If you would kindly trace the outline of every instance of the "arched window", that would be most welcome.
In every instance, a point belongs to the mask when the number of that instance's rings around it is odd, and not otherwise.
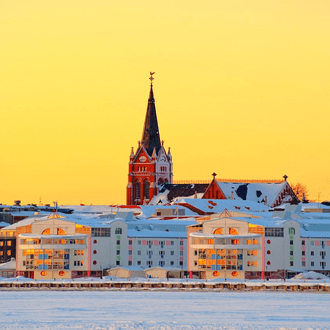
[[[48,228],[46,229],[42,232],[42,235],[50,235],[50,228]]]
[[[140,201],[141,197],[141,184],[139,180],[137,180],[134,182],[133,189],[133,199],[134,203],[136,203]]]
[[[143,183],[143,191],[144,197],[145,199],[149,199],[149,190],[150,184],[148,180],[145,180]]]
[[[57,235],[66,235],[66,232],[61,228],[57,228]]]
[[[289,228],[289,235],[295,235],[295,228]]]
[[[238,231],[237,230],[233,228],[229,228],[229,234],[232,235],[238,235]]]
[[[122,228],[116,228],[115,233],[116,234],[121,235],[122,233]]]
[[[158,185],[159,185],[163,184],[163,179],[161,178],[160,177],[158,181]]]
[[[217,228],[214,232],[213,234],[220,235],[222,235],[222,228]]]

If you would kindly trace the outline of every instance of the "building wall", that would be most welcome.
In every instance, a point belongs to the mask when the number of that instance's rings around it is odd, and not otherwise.
[[[206,279],[219,278],[230,278],[245,279],[245,271],[254,272],[263,270],[263,235],[249,233],[249,226],[248,222],[236,220],[229,218],[222,218],[222,219],[206,221],[202,223],[202,233],[200,226],[198,233],[189,233],[188,252],[189,259],[188,264],[188,271],[201,271],[201,277]],[[191,226],[188,231],[195,227]]]
[[[129,244],[128,249],[128,265],[139,266],[143,268],[154,267],[172,267],[186,269],[187,265],[187,259],[186,255],[187,245],[187,239],[182,237],[179,238],[175,237],[168,238],[154,237],[145,237],[140,236],[136,237],[128,237]]]

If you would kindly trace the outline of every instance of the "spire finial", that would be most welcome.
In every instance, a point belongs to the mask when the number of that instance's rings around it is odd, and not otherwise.
[[[154,72],[150,72],[150,78],[149,78],[151,82],[151,87],[153,84],[153,79],[154,81],[153,75],[156,73]]]

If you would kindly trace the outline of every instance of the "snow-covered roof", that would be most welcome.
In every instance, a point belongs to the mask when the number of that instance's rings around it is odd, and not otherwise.
[[[254,212],[268,211],[269,207],[263,204],[248,200],[242,200],[220,199],[203,199],[187,198],[175,201],[178,203],[186,203],[191,205],[205,212],[221,213],[226,210],[231,211]]]
[[[185,238],[188,236],[187,235],[186,231],[170,231],[150,230],[144,229],[139,231],[134,229],[129,229],[127,232],[128,237],[132,237],[149,238],[153,237],[158,238]]]
[[[233,193],[233,199],[250,200],[259,203],[263,203],[267,202],[267,205],[273,205],[278,197],[281,191],[286,187],[287,183],[286,181],[278,183],[242,183],[220,182],[216,182],[225,195],[227,199],[230,199]]]
[[[0,264],[0,270],[15,270],[16,268],[16,260],[13,258],[8,262]]]

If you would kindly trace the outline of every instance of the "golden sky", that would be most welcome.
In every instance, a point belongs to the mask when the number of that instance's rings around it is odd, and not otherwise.
[[[271,1],[237,0],[166,0],[123,0],[119,1],[105,0],[0,0],[0,140],[1,160],[0,203],[12,203],[15,198],[25,203],[52,203],[55,199],[61,204],[102,204],[125,203],[129,155],[131,146],[137,147],[137,142],[141,137],[149,90],[149,71],[155,71],[154,89],[161,137],[172,150],[175,180],[211,179],[211,173],[216,172],[219,179],[280,179],[287,173],[290,183],[303,182],[308,188],[311,199],[330,200],[330,8],[330,1],[282,0]]]

